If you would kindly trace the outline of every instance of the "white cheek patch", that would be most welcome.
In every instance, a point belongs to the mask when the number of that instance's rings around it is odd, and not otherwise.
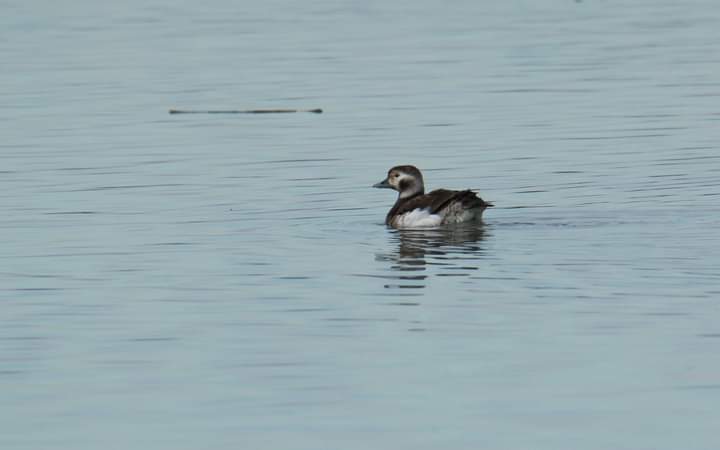
[[[432,227],[440,225],[442,221],[442,217],[436,214],[431,214],[429,209],[416,209],[403,214],[397,218],[395,222],[397,227]]]
[[[408,178],[407,175],[403,174],[401,174],[397,177],[391,177],[390,182],[391,185],[397,188],[399,188],[400,184],[401,181]]]
[[[400,193],[400,198],[406,198],[415,195],[417,192],[416,186],[413,184],[415,181],[414,177],[405,174],[401,174],[395,181],[395,185],[397,189]],[[400,188],[401,182],[405,180],[410,181],[405,191],[401,191]],[[408,186],[411,189],[407,189]]]

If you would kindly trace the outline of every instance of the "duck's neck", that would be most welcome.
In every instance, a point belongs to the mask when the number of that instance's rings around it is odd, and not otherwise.
[[[421,186],[420,190],[413,192],[408,192],[406,191],[399,194],[397,199],[391,210],[388,212],[385,223],[389,225],[392,218],[401,208],[405,203],[419,196],[424,195],[424,190]]]
[[[406,200],[410,198],[416,197],[419,195],[423,195],[425,192],[425,190],[421,184],[420,186],[414,187],[411,189],[407,189],[401,192],[398,196],[398,201],[402,200]]]

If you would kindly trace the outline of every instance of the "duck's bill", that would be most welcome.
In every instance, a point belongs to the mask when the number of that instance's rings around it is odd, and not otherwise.
[[[388,188],[392,189],[392,186],[388,183],[387,179],[373,185],[372,187],[377,188]]]

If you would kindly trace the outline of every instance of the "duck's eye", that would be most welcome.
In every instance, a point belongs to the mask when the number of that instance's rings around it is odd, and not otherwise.
[[[396,178],[400,175],[398,173],[394,173],[392,176],[395,178]]]

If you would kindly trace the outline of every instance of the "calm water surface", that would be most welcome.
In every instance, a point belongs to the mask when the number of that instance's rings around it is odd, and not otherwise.
[[[717,449],[720,394],[720,60],[720,9],[714,0],[670,1],[359,2],[153,2],[1,2],[0,27],[0,158],[0,301],[0,447],[11,449],[319,449]],[[394,199],[390,192],[370,189],[392,165],[413,163],[423,169],[428,187],[474,188],[495,204],[483,226],[411,231],[386,230],[382,222]],[[325,114],[169,116],[169,108],[325,108]]]

